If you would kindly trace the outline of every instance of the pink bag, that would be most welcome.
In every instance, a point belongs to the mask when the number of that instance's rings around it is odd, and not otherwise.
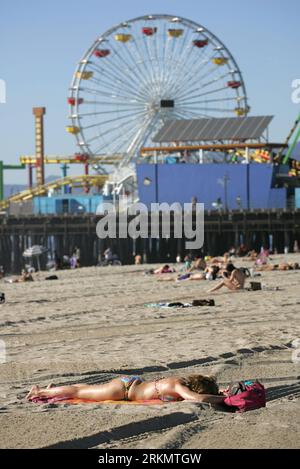
[[[224,404],[232,408],[231,410],[237,412],[244,412],[260,408],[266,406],[266,394],[264,386],[260,382],[256,381],[243,381],[230,385],[229,389],[225,393],[227,396],[225,400],[224,399]]]

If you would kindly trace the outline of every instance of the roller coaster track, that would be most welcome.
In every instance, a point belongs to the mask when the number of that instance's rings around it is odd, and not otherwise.
[[[59,189],[65,186],[89,188],[93,186],[102,187],[106,181],[108,177],[107,175],[85,175],[81,176],[74,176],[56,180],[41,186],[37,186],[31,189],[26,190],[13,195],[10,197],[0,202],[0,209],[4,209],[9,207],[10,203],[18,203],[32,199],[33,197],[45,195],[50,191],[54,191]]]
[[[44,159],[46,164],[82,164],[84,163],[104,165],[118,165],[122,160],[122,155],[116,155],[118,154],[109,156],[103,155],[97,155],[93,157],[82,155],[60,156],[62,155],[47,155]],[[20,160],[21,164],[28,164],[35,165],[37,161],[36,157],[33,155],[21,155]]]

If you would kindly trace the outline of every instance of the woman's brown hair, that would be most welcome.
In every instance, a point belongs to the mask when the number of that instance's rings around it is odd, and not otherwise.
[[[209,394],[218,395],[219,393],[219,389],[215,377],[196,374],[194,374],[181,379],[182,384],[190,389],[190,390],[199,394]]]

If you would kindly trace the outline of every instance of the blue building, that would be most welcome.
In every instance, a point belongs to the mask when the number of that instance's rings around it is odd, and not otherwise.
[[[111,197],[106,197],[102,195],[95,195],[89,194],[85,195],[79,194],[63,194],[61,195],[54,195],[50,197],[35,197],[33,200],[33,210],[35,214],[62,214],[66,213],[70,214],[87,213],[95,213],[104,201],[111,201]]]
[[[287,189],[275,186],[279,185],[275,175],[283,168],[272,164],[212,164],[143,164],[137,165],[137,172],[138,188],[140,201],[149,207],[151,203],[159,203],[166,202],[170,204],[177,202],[181,204],[190,203],[193,199],[205,204],[205,210],[213,210],[218,206],[224,209],[236,210],[241,209],[259,209],[286,208],[287,198]]]

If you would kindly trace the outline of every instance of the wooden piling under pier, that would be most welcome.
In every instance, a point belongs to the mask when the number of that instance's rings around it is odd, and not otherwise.
[[[172,223],[170,237],[166,239],[159,238],[135,239],[128,238],[104,239],[98,239],[96,232],[96,225],[101,217],[91,214],[81,215],[25,215],[11,216],[1,215],[0,220],[0,263],[6,272],[19,273],[24,266],[24,259],[21,255],[28,246],[39,244],[49,248],[48,254],[53,256],[55,250],[60,258],[64,255],[71,255],[75,247],[80,248],[80,261],[82,266],[96,265],[100,255],[109,245],[120,258],[123,264],[130,264],[134,262],[134,256],[139,253],[146,262],[175,262],[176,257],[179,253],[183,257],[188,252],[185,247],[185,239],[174,238]],[[262,246],[272,247],[282,253],[287,246],[291,253],[295,239],[300,246],[300,210],[258,210],[244,212],[240,211],[224,212],[206,212],[205,216],[203,253],[207,255],[221,255],[232,246],[245,244],[248,250],[253,249],[259,251]],[[46,268],[47,254],[41,257],[41,267]],[[191,253],[197,255],[199,250]]]

